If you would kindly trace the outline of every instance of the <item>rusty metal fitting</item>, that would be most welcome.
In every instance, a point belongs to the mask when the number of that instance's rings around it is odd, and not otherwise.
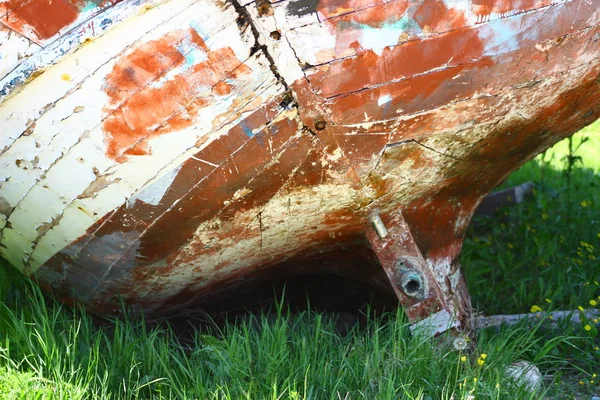
[[[386,227],[378,213],[375,213],[369,217],[369,219],[379,238],[383,239],[388,236],[389,232]]]
[[[426,297],[427,289],[427,283],[422,274],[418,271],[413,269],[407,268],[405,263],[401,260],[398,261],[399,281],[400,287],[405,294],[418,300],[422,300]]]
[[[281,35],[280,31],[274,31],[270,33],[270,37],[275,40],[279,40],[281,39]]]

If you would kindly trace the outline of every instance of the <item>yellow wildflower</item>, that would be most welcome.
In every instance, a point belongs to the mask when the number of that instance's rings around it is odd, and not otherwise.
[[[583,200],[580,204],[581,206],[585,208],[586,207],[590,204],[591,203],[589,203],[585,200]]]
[[[463,355],[463,356],[460,357],[460,361],[462,362],[466,362],[467,358],[467,357]]]
[[[530,312],[534,313],[537,312],[541,312],[542,310],[542,308],[537,305],[532,305],[530,309]]]
[[[486,362],[482,359],[480,357],[477,361],[477,363],[480,367],[481,366]]]
[[[584,327],[584,328],[586,331],[590,331],[591,330],[591,326],[588,324],[587,323]]]
[[[473,380],[475,383],[478,381],[477,377],[474,377]]]
[[[597,301],[592,299],[592,300],[589,301],[589,303],[591,306],[595,306],[597,305]]]
[[[578,306],[578,308],[580,311],[584,311],[585,310],[582,306]]]
[[[487,354],[486,353],[482,353],[480,356],[480,358],[484,359],[484,361],[487,357]]]

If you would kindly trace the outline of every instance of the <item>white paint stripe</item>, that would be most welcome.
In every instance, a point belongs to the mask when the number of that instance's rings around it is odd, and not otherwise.
[[[215,168],[219,166],[219,165],[213,163],[196,157],[194,156],[193,156],[189,158],[191,158],[195,160],[206,164],[211,166],[215,167]]]
[[[41,49],[41,46],[31,42],[23,36],[0,23],[0,80],[18,65],[32,55]]]

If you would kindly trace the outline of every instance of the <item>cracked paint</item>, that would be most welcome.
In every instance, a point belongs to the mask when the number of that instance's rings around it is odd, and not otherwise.
[[[23,86],[12,85],[0,104],[0,116],[7,117],[0,136],[0,254],[28,274],[35,274],[45,287],[67,303],[80,300],[96,313],[116,313],[122,300],[152,315],[166,314],[274,271],[286,271],[284,263],[294,257],[321,260],[323,250],[339,255],[343,245],[362,246],[376,256],[384,269],[368,278],[378,285],[387,277],[413,322],[434,315],[459,318],[453,326],[469,327],[470,303],[458,262],[463,236],[472,214],[483,197],[510,172],[542,150],[600,116],[600,41],[600,1],[489,0],[351,1],[304,0],[275,2],[264,9],[251,2],[167,0],[137,12],[126,1],[101,12],[118,16],[113,28],[98,32],[76,52],[42,48],[2,81],[24,81],[26,64],[43,73]],[[368,221],[376,211],[390,236],[378,239]],[[418,276],[424,285],[414,294],[408,293],[406,276]],[[351,277],[363,275],[355,268],[336,268],[335,273]]]
[[[139,46],[117,63],[106,79],[105,88],[109,101],[105,111],[108,115],[103,122],[103,129],[106,136],[108,157],[119,160],[126,155],[144,155],[151,151],[147,142],[150,138],[181,130],[192,125],[200,110],[210,103],[219,101],[222,97],[230,95],[232,91],[237,89],[236,79],[242,75],[249,74],[250,69],[238,59],[230,47],[222,47],[215,51],[210,50],[203,40],[193,28],[171,32],[158,40],[145,43]],[[211,96],[197,97],[197,93],[207,89],[211,91]]]

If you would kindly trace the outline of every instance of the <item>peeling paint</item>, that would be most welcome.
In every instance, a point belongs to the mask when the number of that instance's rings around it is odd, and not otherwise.
[[[468,329],[470,312],[469,296],[458,262],[463,236],[474,209],[485,195],[510,172],[542,150],[600,116],[599,1],[498,0],[352,1],[224,2],[209,0],[164,0],[146,2],[71,6],[79,15],[65,26],[78,28],[68,34],[56,24],[19,33],[19,49],[26,35],[56,35],[56,42],[28,57],[0,82],[5,96],[0,104],[0,209],[0,254],[27,274],[35,274],[64,302],[83,301],[93,313],[113,313],[121,299],[151,314],[160,315],[244,283],[244,278],[269,273],[294,256],[317,260],[326,249],[338,255],[344,243],[358,243],[380,260],[382,273],[368,277],[378,284],[388,278],[411,321]],[[388,235],[377,235],[368,220],[376,211]],[[351,276],[356,271],[339,269],[335,273]]]

